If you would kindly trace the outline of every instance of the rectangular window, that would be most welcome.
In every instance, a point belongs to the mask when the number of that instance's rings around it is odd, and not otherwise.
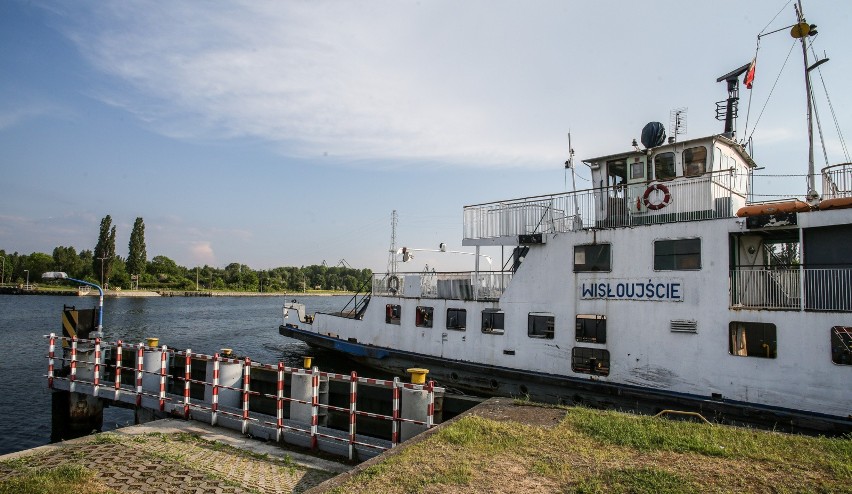
[[[603,349],[578,347],[574,347],[572,351],[572,368],[573,372],[607,376],[609,374],[610,366],[610,356],[608,351]]]
[[[505,331],[504,320],[505,314],[501,311],[491,309],[493,310],[484,310],[482,313],[482,333],[502,335]]]
[[[447,318],[446,325],[447,329],[460,330],[466,330],[466,309],[451,308],[447,308]]]
[[[706,147],[701,146],[688,148],[683,151],[683,162],[684,176],[689,177],[696,177],[706,173],[707,155]]]
[[[657,154],[654,158],[655,170],[655,178],[658,180],[670,180],[676,178],[675,159],[675,155],[671,152]]]
[[[730,323],[729,328],[729,354],[746,357],[777,358],[777,352],[776,325],[769,323],[743,322],[735,321]]]
[[[551,314],[544,314],[530,313],[528,316],[528,336],[533,338],[554,339],[555,317]]]
[[[836,326],[831,329],[831,342],[832,362],[839,365],[852,365],[852,327]]]
[[[645,165],[644,161],[639,161],[638,158],[634,162],[630,164],[630,180],[643,179],[644,177],[645,169]]]
[[[392,304],[386,304],[386,323],[400,325],[401,306]]]
[[[582,314],[576,316],[576,340],[580,342],[602,343],[606,343],[606,315]]]
[[[603,271],[611,271],[611,265],[610,244],[595,244],[591,245],[575,245],[574,250],[574,272]]]
[[[654,242],[654,270],[701,270],[701,243],[699,238],[693,238],[691,239],[665,240],[659,240]]]
[[[421,306],[417,306],[415,313],[415,322],[417,327],[424,327],[429,328],[433,327],[433,307]]]

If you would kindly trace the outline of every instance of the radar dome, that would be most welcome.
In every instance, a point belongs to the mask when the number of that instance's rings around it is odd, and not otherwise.
[[[666,134],[664,125],[659,122],[650,122],[644,126],[641,135],[641,141],[645,148],[653,148],[662,145],[666,139]]]

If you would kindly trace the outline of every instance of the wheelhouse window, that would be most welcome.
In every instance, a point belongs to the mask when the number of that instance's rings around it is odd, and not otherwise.
[[[701,146],[694,147],[685,149],[682,154],[683,158],[683,166],[684,176],[689,177],[696,177],[706,173],[707,157],[707,151],[705,147]]]
[[[528,316],[528,336],[532,338],[554,339],[555,325],[555,318],[552,314],[534,313],[530,313]]]
[[[852,365],[852,327],[836,326],[831,329],[831,342],[832,362],[839,365]]]
[[[592,245],[575,245],[574,250],[574,272],[601,271],[611,271],[611,263],[610,244],[594,244]]]
[[[451,308],[447,308],[447,316],[446,325],[447,329],[458,330],[466,330],[466,309]]]
[[[676,178],[675,159],[675,155],[671,152],[657,154],[654,158],[654,162],[655,178],[658,180],[670,180]]]
[[[505,333],[505,329],[504,321],[505,315],[502,311],[496,310],[484,310],[482,313],[482,333],[501,335]]]
[[[417,327],[422,327],[429,328],[433,327],[433,314],[434,310],[433,307],[421,306],[417,306],[415,312],[415,323]]]
[[[701,242],[699,238],[692,238],[690,239],[664,240],[658,240],[654,242],[654,270],[701,270]]]
[[[646,166],[644,161],[640,161],[637,157],[634,162],[630,163],[630,172],[629,177],[631,180],[644,179],[645,177]]]
[[[608,351],[603,349],[579,347],[574,347],[572,351],[572,371],[579,373],[583,373],[597,375],[608,375],[610,370],[610,355]]]
[[[400,325],[401,305],[387,304],[386,307],[386,323]]]
[[[576,316],[576,341],[580,342],[601,343],[606,343],[606,316],[602,315],[588,314],[581,314]]]
[[[744,322],[735,321],[730,323],[729,328],[729,354],[744,357],[777,358],[777,349],[776,326],[770,323]]]

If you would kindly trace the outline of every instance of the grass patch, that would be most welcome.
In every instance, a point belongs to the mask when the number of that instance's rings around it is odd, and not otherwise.
[[[518,430],[517,424],[505,422],[498,422],[473,415],[469,415],[460,419],[451,427],[444,428],[438,432],[437,439],[452,445],[476,449],[481,452],[496,453],[518,445],[523,441],[523,431]]]
[[[103,494],[115,492],[97,482],[93,472],[78,465],[66,465],[50,469],[30,471],[6,479],[0,480],[0,494],[54,494],[58,493],[69,494]]]
[[[581,494],[627,493],[634,494],[689,494],[703,492],[694,483],[678,475],[663,470],[652,468],[632,468],[609,470],[597,475],[584,479],[574,487],[574,492]]]

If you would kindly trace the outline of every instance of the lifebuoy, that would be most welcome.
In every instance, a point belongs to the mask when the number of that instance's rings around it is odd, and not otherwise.
[[[671,194],[668,188],[663,184],[653,184],[646,189],[643,196],[643,204],[650,210],[659,210],[671,203]],[[663,200],[658,203],[653,203],[648,199],[653,191],[660,191],[663,195]]]
[[[390,292],[395,293],[398,291],[399,287],[399,279],[397,276],[393,275],[394,276],[389,277],[387,283],[388,288]]]

